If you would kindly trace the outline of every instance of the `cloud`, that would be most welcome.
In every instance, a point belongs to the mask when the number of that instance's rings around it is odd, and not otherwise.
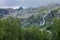
[[[19,3],[15,0],[2,0],[2,3],[0,0],[1,3],[0,4],[4,6],[17,6],[18,4]]]
[[[20,6],[27,7],[36,7],[49,4],[52,3],[60,3],[60,0],[0,0],[0,7],[16,7]]]

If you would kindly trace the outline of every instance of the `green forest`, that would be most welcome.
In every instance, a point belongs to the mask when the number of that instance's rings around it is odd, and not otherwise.
[[[20,23],[20,19],[12,17],[9,17],[5,19],[0,19],[0,40],[60,40],[60,19],[55,19],[53,20],[53,24],[51,25],[46,25],[45,23],[45,25],[41,27],[35,26],[31,26],[27,28],[21,26],[23,25]]]

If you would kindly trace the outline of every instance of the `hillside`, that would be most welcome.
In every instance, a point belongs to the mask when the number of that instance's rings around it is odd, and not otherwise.
[[[56,18],[60,18],[60,5],[56,4],[52,5],[50,5],[42,7],[32,8],[32,7],[24,9],[23,8],[19,9],[21,8],[17,9],[13,9],[11,8],[1,9],[0,7],[0,18],[5,18],[9,16],[16,17],[20,19],[23,26],[27,26],[26,27],[34,25],[41,26],[45,24],[52,24],[53,19],[56,17]]]
[[[60,40],[60,6],[58,5],[51,5],[47,6],[34,8],[31,7],[24,9],[21,7],[17,9],[10,8],[6,8],[4,9],[0,8],[0,40]]]

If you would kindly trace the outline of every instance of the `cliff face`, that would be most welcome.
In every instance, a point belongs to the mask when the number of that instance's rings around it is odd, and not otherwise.
[[[58,6],[57,8],[53,8],[49,10],[50,9],[43,9],[39,10],[35,13],[29,17],[25,19],[21,19],[24,20],[22,22],[23,26],[27,27],[31,25],[31,26],[34,25],[38,26],[42,26],[46,24],[50,24],[49,25],[53,23],[53,19],[56,18],[60,18],[60,10]]]
[[[53,19],[56,18],[60,18],[60,6],[58,6],[54,5],[56,6],[51,6],[43,7],[31,8],[21,9],[23,10],[9,8],[5,9],[0,9],[0,18],[6,18],[8,16],[17,17],[17,18],[21,19],[21,22],[24,27],[33,26],[31,25],[41,26],[47,24],[52,24],[53,23]]]
[[[3,16],[8,14],[8,11],[4,9],[0,9],[0,18],[5,17]]]

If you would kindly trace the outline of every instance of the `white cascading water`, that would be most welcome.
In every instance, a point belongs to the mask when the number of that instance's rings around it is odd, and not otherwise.
[[[48,15],[46,15],[42,17],[42,21],[40,21],[40,26],[44,25],[45,23],[45,17]]]
[[[42,17],[42,21],[40,21],[40,26],[44,25],[45,23],[45,19],[48,14]],[[47,12],[50,13],[52,11]]]

